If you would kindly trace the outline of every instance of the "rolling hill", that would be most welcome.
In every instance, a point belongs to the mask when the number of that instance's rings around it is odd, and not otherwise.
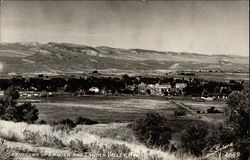
[[[69,43],[58,43],[50,42],[46,44],[42,44],[35,42],[28,42],[24,43],[0,43],[0,72],[3,73],[59,73],[68,73],[81,72],[98,69],[99,70],[111,69],[122,70],[140,71],[151,70],[194,70],[220,70],[232,72],[233,71],[248,72],[249,68],[249,64],[248,57],[225,55],[207,55],[194,53],[180,52],[167,52],[151,50],[137,49],[127,49],[113,48],[105,46],[94,47]]]

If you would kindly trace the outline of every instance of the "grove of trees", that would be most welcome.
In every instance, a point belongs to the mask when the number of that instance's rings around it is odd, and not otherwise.
[[[21,122],[34,123],[38,118],[38,109],[33,105],[29,102],[18,105],[17,100],[19,98],[19,94],[18,90],[14,87],[9,87],[4,93],[4,95],[2,99],[0,99],[0,119],[10,121]]]

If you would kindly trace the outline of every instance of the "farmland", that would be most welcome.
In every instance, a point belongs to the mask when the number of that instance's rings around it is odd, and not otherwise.
[[[140,117],[145,113],[152,111],[161,111],[162,114],[167,115],[172,114],[173,111],[177,109],[174,105],[164,99],[160,97],[146,96],[85,96],[81,97],[61,97],[41,98],[39,103],[35,103],[40,112],[39,116],[41,120],[53,120],[62,118],[70,118],[74,119],[78,116],[82,116],[103,122],[105,123],[110,122],[130,122]]]
[[[175,129],[176,131],[180,130],[190,123],[198,119],[199,115],[195,115],[190,114],[185,108],[182,108],[162,97],[156,96],[142,96],[138,95],[134,96],[94,96],[72,97],[54,97],[34,99],[24,99],[20,101],[32,101],[37,107],[39,111],[39,117],[38,121],[43,120],[51,122],[67,118],[71,119],[75,119],[80,116],[94,120],[96,120],[100,123],[112,123],[116,122],[125,123],[129,123],[134,121],[142,117],[147,113],[152,112],[157,112],[167,117],[169,125]],[[218,109],[223,110],[223,106],[225,106],[225,101],[196,102],[190,97],[176,97],[175,100],[177,102],[186,105],[195,112],[198,110],[205,112],[209,107],[214,106]],[[217,120],[223,120],[223,114],[208,114],[204,113],[200,115],[207,117],[211,117]],[[178,111],[176,110],[185,112],[189,115],[185,116],[175,116],[173,111]]]

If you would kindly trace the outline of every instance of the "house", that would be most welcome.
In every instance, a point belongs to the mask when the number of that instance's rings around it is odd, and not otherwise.
[[[165,92],[169,93],[171,88],[172,88],[171,85],[168,84],[162,85],[157,84],[156,87],[159,92],[163,94],[167,93]]]
[[[187,87],[187,84],[185,83],[176,83],[175,86],[175,88],[179,89],[180,90],[181,90]]]
[[[95,87],[91,87],[89,90],[90,92],[99,93],[99,88]]]
[[[163,85],[158,84],[154,85],[150,84],[148,86],[149,91],[150,89],[150,94],[157,95],[164,95],[170,93],[171,85],[167,84]]]
[[[212,97],[203,97],[202,95],[201,99],[207,101],[212,101],[216,98]]]
[[[172,85],[166,84],[148,84],[142,83],[138,85],[138,89],[139,93],[144,94],[160,95],[164,95],[170,92],[171,86]]]

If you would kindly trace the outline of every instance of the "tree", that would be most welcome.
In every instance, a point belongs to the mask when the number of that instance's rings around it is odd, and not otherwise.
[[[19,98],[19,93],[16,87],[10,87],[4,92],[4,96],[3,99],[0,100],[0,119],[11,121],[19,122],[23,122],[34,123],[38,118],[38,109],[33,105],[30,102],[19,105],[18,105],[16,100]]]
[[[227,106],[225,109],[226,120],[226,124],[230,126],[234,129],[238,136],[240,136],[243,138],[244,138],[248,137],[249,133],[249,115],[250,111],[249,104],[249,93],[248,88],[245,88],[242,92],[236,91],[232,92],[229,96],[227,102]]]
[[[169,144],[169,140],[171,139],[171,130],[170,128],[166,126],[166,118],[155,112],[151,113],[147,113],[146,117],[140,119],[135,122],[133,126],[133,131],[137,139],[141,142],[145,144],[149,147],[159,147],[165,150],[167,149]]]
[[[17,107],[17,112],[19,116],[18,116],[19,121],[24,121],[30,123],[32,123],[38,119],[38,110],[35,105],[33,105],[29,102],[25,102],[27,103],[22,104]]]
[[[0,118],[5,120],[12,119],[13,119],[13,115],[17,114],[14,112],[16,111],[15,107],[17,106],[17,102],[16,101],[19,97],[20,96],[19,93],[15,87],[12,86],[8,88],[4,93],[4,97],[1,99],[0,100]]]
[[[250,136],[249,127],[250,129],[249,122],[250,111],[249,102],[249,86],[245,85],[243,90],[241,92],[237,91],[232,92],[229,96],[227,102],[227,106],[225,109],[226,120],[225,122],[227,126],[233,129],[233,133],[235,138],[233,139],[235,150],[240,152],[240,158],[242,159],[246,159],[249,157],[250,147],[250,141],[249,134]]]
[[[187,127],[182,133],[180,137],[181,141],[181,147],[187,152],[192,154],[193,155],[198,156],[202,155],[202,151],[206,148],[207,141],[206,143],[206,137],[208,133],[208,128],[209,128],[206,122],[196,122]]]

